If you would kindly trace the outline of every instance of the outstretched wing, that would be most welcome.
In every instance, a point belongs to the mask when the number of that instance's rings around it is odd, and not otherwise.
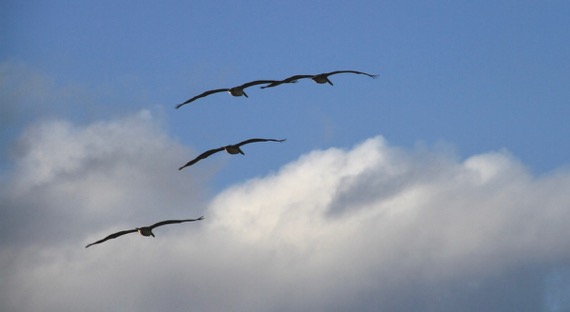
[[[170,224],[174,224],[186,222],[190,222],[202,220],[205,218],[202,215],[200,218],[194,219],[173,220],[167,220],[159,222],[148,227],[151,229],[164,225]]]
[[[257,81],[253,81],[243,84],[240,86],[239,87],[243,89],[253,86],[261,84],[269,84],[274,83],[279,81],[276,80],[255,80]]]
[[[375,78],[379,75],[375,75],[363,72],[351,70],[338,70],[340,71],[335,71],[327,73],[321,74],[327,76],[328,76],[341,73],[347,73],[362,74],[368,76],[372,78]]]
[[[116,238],[123,235],[135,232],[137,232],[137,229],[133,229],[129,230],[126,230],[115,233],[108,236],[104,238],[93,243],[87,245],[85,248],[87,248],[93,245],[101,243],[107,241],[107,240]]]
[[[253,138],[236,144],[236,146],[240,146],[251,143],[258,142],[265,142],[269,141],[278,142],[282,142],[286,140],[287,139],[280,139],[282,140],[276,139],[269,139],[257,138]]]
[[[261,87],[262,89],[266,88],[273,87],[286,83],[295,83],[300,79],[307,78],[311,78],[314,76],[312,75],[295,75],[290,77],[289,77],[280,81],[277,81]]]
[[[177,109],[184,105],[194,101],[195,100],[209,95],[215,93],[222,92],[230,90],[226,88],[224,89],[217,89],[206,91],[201,94],[189,99],[186,101],[176,106]]]
[[[200,160],[208,157],[213,154],[224,150],[225,147],[219,147],[221,148],[212,149],[202,153],[194,159],[190,161],[183,166],[179,168],[179,170],[192,165]]]

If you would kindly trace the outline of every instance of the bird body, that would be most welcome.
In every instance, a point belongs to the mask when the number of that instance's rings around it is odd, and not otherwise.
[[[182,103],[177,105],[176,108],[180,108],[182,106],[192,102],[200,98],[207,96],[211,94],[222,92],[227,92],[231,95],[236,97],[241,96],[249,97],[244,90],[244,89],[249,87],[261,84],[269,84],[279,82],[275,80],[258,80],[250,82],[235,87],[229,88],[223,88],[206,91],[198,95],[193,97]]]
[[[152,231],[155,228],[163,225],[180,223],[187,222],[199,221],[204,219],[203,215],[201,218],[195,219],[171,220],[167,220],[156,223],[150,226],[146,226],[138,228],[127,230],[120,231],[109,235],[106,237],[93,243],[88,244],[85,248],[87,248],[93,245],[101,243],[111,239],[117,238],[117,237],[131,233],[137,232],[146,237],[150,236],[155,237]]]
[[[225,146],[224,148],[226,152],[233,155],[238,154],[240,154],[245,155],[245,154],[241,149],[239,146],[235,145],[227,145],[229,146]]]
[[[230,95],[235,96],[243,96],[248,97],[248,96],[245,92],[243,88],[239,87],[234,87],[227,90]]]
[[[327,83],[333,86],[333,84],[328,77],[335,74],[345,73],[362,74],[368,76],[375,79],[378,75],[369,74],[364,72],[357,71],[351,70],[340,70],[331,72],[318,74],[314,75],[296,75],[286,78],[286,79],[263,86],[261,88],[265,88],[274,87],[286,83],[296,83],[299,79],[310,78],[315,82],[319,84],[323,84]]]
[[[153,233],[151,228],[147,227],[137,228],[138,233],[142,235],[143,236],[150,236],[155,237]]]
[[[328,75],[322,74],[318,74],[320,75],[316,75],[310,78],[312,79],[312,80],[319,84],[330,83],[328,84],[332,85],[334,84],[328,79]]]
[[[206,151],[201,154],[194,159],[190,161],[183,166],[178,169],[180,170],[194,164],[200,160],[208,157],[213,154],[224,150],[228,153],[233,155],[238,154],[246,155],[245,154],[240,147],[243,145],[256,142],[265,142],[269,141],[278,142],[282,142],[286,140],[286,139],[277,140],[279,139],[273,139],[253,138],[255,139],[250,139],[236,144],[224,146]]]

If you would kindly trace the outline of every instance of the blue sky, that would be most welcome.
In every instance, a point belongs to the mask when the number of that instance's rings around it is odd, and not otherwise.
[[[309,232],[303,222],[274,227],[270,234],[300,255],[325,244],[324,263],[332,266],[351,252],[366,252],[341,243],[334,247],[320,234],[333,233],[336,225],[366,242],[366,235],[351,228],[360,218],[339,225],[326,216],[333,211],[369,211],[350,207],[370,206],[374,219],[380,215],[393,202],[434,222],[424,229],[435,241],[452,233],[434,231],[445,217],[435,203],[454,207],[458,201],[466,207],[488,201],[481,211],[509,206],[493,224],[491,233],[504,233],[493,225],[501,224],[519,234],[533,236],[511,220],[536,215],[536,229],[549,224],[535,209],[544,209],[559,220],[568,220],[568,198],[563,191],[568,184],[570,71],[570,2],[561,0],[538,1],[322,1],[250,2],[212,1],[50,1],[3,1],[0,5],[0,117],[3,126],[0,137],[4,225],[2,248],[11,248],[21,258],[40,243],[50,251],[60,248],[81,267],[109,259],[81,249],[83,244],[111,231],[167,218],[206,215],[205,225],[181,227],[210,243],[221,243],[216,229],[237,235],[250,231],[235,219],[241,217],[274,222],[295,207],[321,207],[320,214],[300,208],[299,215],[319,219],[321,231]],[[569,303],[560,299],[568,290],[570,254],[541,247],[531,238],[522,250],[504,251],[505,245],[496,246],[508,260],[502,262],[490,256],[494,235],[463,240],[488,257],[495,271],[479,272],[479,265],[464,264],[470,253],[449,246],[451,269],[459,272],[451,282],[443,272],[414,283],[398,280],[403,299],[370,299],[392,297],[381,283],[352,281],[352,286],[331,286],[331,293],[355,294],[352,298],[364,298],[362,310],[417,308],[430,301],[434,310],[461,309],[473,302],[495,304],[496,311],[505,311],[489,294],[473,285],[499,288],[526,276],[520,293],[542,290],[533,305],[510,293],[507,301],[550,311],[569,309]],[[348,74],[331,76],[334,86],[318,85],[309,80],[264,90],[252,86],[247,98],[215,93],[176,110],[175,105],[206,90],[227,87],[258,79],[282,79],[295,74],[313,74],[348,68],[380,75],[377,79]],[[234,250],[253,245],[273,279],[258,279],[256,291],[270,284],[298,299],[303,296],[290,287],[300,280],[279,279],[279,270],[304,257],[272,262],[273,242],[230,238],[225,256],[237,256],[247,263],[244,273],[262,265]],[[283,144],[261,143],[244,146],[245,156],[220,153],[180,172],[175,169],[203,151],[254,137],[288,138]],[[265,303],[232,298],[227,301],[243,309],[280,311],[285,306],[268,291]],[[297,308],[353,307],[357,303],[338,295],[335,299],[301,300]],[[275,190],[297,177],[296,188],[314,182],[320,175],[325,188],[313,190],[313,195]],[[417,184],[438,190],[424,207],[421,201],[401,202],[390,197],[417,198]],[[362,258],[362,265],[384,278],[379,262],[391,267],[392,259],[379,257]],[[325,266],[303,279],[317,293],[329,272]],[[39,227],[38,221],[27,221],[30,215],[39,214],[49,235],[41,238],[24,234],[26,230]],[[215,252],[204,249],[199,264],[216,264],[224,273],[236,268],[213,259]],[[159,248],[164,253],[180,245],[173,227]],[[417,265],[395,269],[405,275],[420,271],[426,255],[417,251]],[[48,278],[14,275],[14,293],[25,288],[17,282],[26,278],[42,286]],[[480,171],[482,183],[463,182],[462,169]],[[512,189],[529,191],[528,203],[508,201]],[[5,257],[2,270],[31,267],[41,270],[41,263],[15,264]],[[220,310],[214,299],[200,299],[202,310]],[[250,207],[243,194],[250,194],[251,205],[275,209],[273,215]],[[295,244],[293,232],[305,233],[308,246]],[[568,231],[552,226],[560,232],[536,231],[550,237],[564,237]],[[252,237],[263,237],[267,226],[257,222]],[[529,262],[519,260],[536,251],[546,256]],[[330,159],[331,176],[314,155]],[[124,253],[131,255],[150,247],[136,244]],[[14,299],[9,307],[14,310],[32,307]],[[115,284],[113,269],[98,272]],[[52,304],[49,309],[72,310],[74,305]],[[394,229],[394,241],[406,241],[404,232]],[[456,222],[478,210],[458,211]],[[455,298],[448,307],[437,301],[446,296]],[[68,230],[55,231],[59,220],[65,220]],[[243,204],[230,213],[219,206]],[[199,279],[210,286],[216,283],[204,274]],[[296,167],[305,168],[307,176],[296,176]],[[445,177],[457,180],[458,187],[444,183]],[[98,252],[121,252],[101,245]],[[401,224],[413,224],[416,219],[401,218]],[[13,222],[26,224],[10,233]],[[370,171],[354,169],[370,162]],[[498,189],[495,202],[487,191]],[[321,196],[332,196],[331,202],[316,200]],[[441,285],[430,293],[424,285]],[[504,270],[512,263],[520,263],[513,271]],[[40,201],[47,206],[39,212],[36,206]],[[200,250],[200,242],[192,241],[191,246]],[[395,248],[404,255],[416,253]],[[83,285],[70,278],[69,285]],[[145,297],[133,291],[133,298]]]
[[[569,131],[564,121],[568,113],[566,83],[569,71],[567,21],[568,5],[566,1],[522,2],[518,1],[476,2],[437,1],[420,4],[413,2],[370,2],[361,4],[314,2],[299,7],[299,3],[270,4],[262,2],[239,6],[214,0],[200,5],[174,1],[159,5],[150,2],[48,3],[5,2],[4,46],[0,55],[7,62],[20,63],[53,81],[56,88],[75,87],[87,91],[96,103],[83,100],[46,113],[81,120],[123,113],[147,107],[163,109],[172,133],[188,144],[203,149],[253,136],[291,137],[287,148],[298,150],[262,169],[268,169],[315,147],[350,146],[367,137],[382,134],[396,145],[411,146],[419,141],[431,144],[440,140],[454,144],[462,157],[477,152],[507,148],[539,174],[565,164],[569,153],[564,140]],[[252,99],[229,98],[219,95],[203,99],[182,111],[171,110],[172,106],[206,90],[237,85],[255,79],[278,79],[299,73],[319,73],[339,69],[354,69],[380,74],[380,79],[372,81],[360,76],[336,76],[337,85],[332,89],[304,83],[264,92],[251,91]],[[330,136],[323,135],[324,122],[335,129]],[[297,120],[292,128],[289,120]]]

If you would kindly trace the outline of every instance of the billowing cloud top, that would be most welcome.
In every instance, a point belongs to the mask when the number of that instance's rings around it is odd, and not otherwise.
[[[42,123],[28,130],[18,143],[16,168],[4,182],[1,212],[0,301],[4,311],[98,311],[105,310],[142,311],[554,311],[570,307],[564,292],[570,285],[568,240],[570,236],[570,175],[563,171],[536,178],[506,151],[478,154],[463,160],[437,149],[406,150],[391,146],[381,137],[370,138],[349,150],[335,149],[319,150],[303,155],[273,174],[242,181],[209,199],[201,186],[208,173],[196,169],[191,176],[175,170],[188,156],[188,150],[172,140],[147,111],[132,117],[80,127],[61,121]],[[113,232],[169,218],[194,217],[205,214],[205,221],[155,229],[156,238],[143,238],[134,233],[85,250],[84,245]]]

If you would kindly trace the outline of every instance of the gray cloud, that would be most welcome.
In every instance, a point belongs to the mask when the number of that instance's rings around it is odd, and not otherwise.
[[[207,191],[200,186],[209,174],[206,166],[195,167],[191,175],[175,169],[188,158],[188,151],[170,138],[151,114],[143,112],[135,116],[80,127],[61,121],[42,123],[28,130],[20,139],[17,165],[3,186],[0,267],[3,282],[0,287],[1,310],[86,311],[94,310],[243,311],[381,311],[558,311],[570,309],[563,290],[570,288],[568,237],[570,173],[561,171],[536,178],[507,151],[491,152],[461,160],[437,149],[405,150],[390,146],[381,137],[371,138],[349,150],[333,149],[310,152],[271,175],[239,183],[219,193],[204,205]],[[203,222],[159,228],[154,239],[131,234],[85,250],[84,245],[113,231],[149,223],[169,217],[196,216],[206,213]]]
[[[78,85],[60,81],[56,81],[50,76],[37,70],[32,68],[23,62],[13,61],[5,61],[0,63],[0,122],[3,124],[2,131],[12,131],[14,127],[18,129],[21,125],[37,119],[44,116],[56,116],[61,115],[65,112],[78,113],[77,107],[83,106],[77,103],[86,103],[91,104],[93,97],[88,91]]]
[[[17,160],[14,171],[4,182],[2,196],[7,205],[3,210],[4,217],[0,222],[0,242],[8,245],[24,241],[39,244],[60,242],[79,243],[85,239],[82,234],[120,220],[132,222],[154,222],[154,216],[182,216],[200,213],[204,208],[199,205],[203,199],[204,188],[193,177],[179,173],[177,167],[188,157],[189,151],[167,138],[159,122],[152,117],[148,111],[142,111],[139,115],[107,122],[97,122],[85,127],[76,126],[64,121],[55,120],[42,122],[30,128],[23,134],[14,148],[13,154]]]
[[[124,81],[124,77],[118,77],[107,85],[87,87],[71,80],[58,80],[47,74],[21,61],[0,61],[0,125],[0,148],[4,149],[11,144],[14,138],[30,124],[43,120],[57,118],[80,120],[95,123],[99,120],[108,118],[110,114],[128,114],[141,103],[151,104],[146,96],[140,95],[134,90],[128,94],[138,94],[134,97],[125,97],[123,91],[133,89],[134,82]],[[2,164],[7,160],[0,158]],[[3,152],[0,157],[5,157]],[[122,105],[117,105],[118,101]],[[3,165],[0,170],[4,169]]]

